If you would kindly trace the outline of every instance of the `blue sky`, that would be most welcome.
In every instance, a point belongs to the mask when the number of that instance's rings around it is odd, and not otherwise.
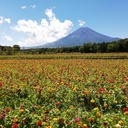
[[[80,27],[88,27],[100,33],[113,37],[128,38],[128,0],[0,0],[0,45],[8,45],[12,46],[16,43],[22,47],[27,46],[36,46],[55,41],[65,36],[74,31]]]

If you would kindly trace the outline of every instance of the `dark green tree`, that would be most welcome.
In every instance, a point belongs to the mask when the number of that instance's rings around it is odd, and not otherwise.
[[[20,51],[20,46],[18,45],[13,45],[13,51],[17,52]]]

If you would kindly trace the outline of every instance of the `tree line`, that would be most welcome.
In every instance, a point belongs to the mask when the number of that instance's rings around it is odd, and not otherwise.
[[[80,47],[80,52],[87,53],[94,53],[98,52],[102,53],[113,52],[128,52],[128,38],[124,39],[121,39],[117,41],[107,42],[108,43],[104,42],[95,44],[97,43],[90,43],[84,44],[84,45]]]
[[[91,42],[83,44],[82,46],[65,47],[51,48],[43,48],[27,49],[20,49],[20,46],[18,45],[14,45],[13,47],[9,46],[1,46],[0,44],[0,55],[7,54],[5,55],[10,55],[19,53],[24,54],[38,54],[55,53],[70,53],[74,52],[87,53],[97,53],[97,52],[101,53],[118,52],[128,52],[128,38],[124,39],[121,39],[117,41],[108,42],[96,43],[91,43]]]
[[[18,53],[20,50],[20,46],[18,45],[13,45],[13,47],[9,46],[1,46],[0,44],[0,55],[10,55]]]
[[[108,42],[96,43],[91,43],[91,42],[83,44],[82,46],[65,47],[51,48],[41,48],[29,49],[23,50],[21,51],[27,54],[38,54],[53,53],[70,53],[74,52],[89,53],[98,53],[96,52],[102,53],[117,52],[128,52],[128,38],[124,39],[121,39],[117,41]]]

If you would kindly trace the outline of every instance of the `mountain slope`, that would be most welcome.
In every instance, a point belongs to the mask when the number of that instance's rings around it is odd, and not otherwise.
[[[96,32],[93,30],[87,27],[83,27],[78,29],[77,30],[65,37],[61,39],[60,39],[57,41],[50,43],[40,46],[41,47],[64,47],[75,46],[79,46],[84,44],[85,43],[92,42],[92,43],[96,42],[94,43],[107,42],[116,41],[120,39],[118,38],[113,38],[105,35],[99,34],[101,33]]]

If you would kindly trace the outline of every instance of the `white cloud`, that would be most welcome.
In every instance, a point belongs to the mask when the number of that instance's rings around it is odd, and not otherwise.
[[[36,5],[31,5],[30,7],[34,9],[35,7],[36,9]]]
[[[45,12],[46,15],[48,16],[49,20],[55,19],[55,15],[52,11],[52,9],[47,9]]]
[[[1,16],[0,17],[0,24],[5,23],[3,22],[7,22],[9,25],[11,22],[11,20],[9,18],[5,18]]]
[[[4,19],[1,15],[0,17],[0,23],[1,25],[4,21]]]
[[[46,9],[45,13],[48,18],[48,20],[43,18],[39,24],[37,21],[30,20],[26,21],[27,20],[19,20],[17,23],[17,24],[13,29],[19,32],[22,32],[26,34],[27,36],[27,38],[22,40],[18,42],[20,46],[36,46],[55,41],[63,37],[67,36],[70,32],[71,28],[73,25],[73,23],[69,20],[65,20],[64,22],[60,22],[59,19],[57,19],[55,15],[52,11],[52,9]]]
[[[12,21],[8,18],[5,18],[5,20],[9,25],[11,22]]]
[[[27,7],[28,6],[22,6],[21,9],[25,10]]]
[[[83,26],[86,22],[84,21],[78,20],[79,26]]]
[[[21,9],[24,10],[30,8],[34,9],[35,7],[36,9],[36,5],[31,5],[29,6],[22,6]]]
[[[3,39],[6,39],[8,41],[13,41],[12,37],[7,35],[5,35],[4,34]]]

